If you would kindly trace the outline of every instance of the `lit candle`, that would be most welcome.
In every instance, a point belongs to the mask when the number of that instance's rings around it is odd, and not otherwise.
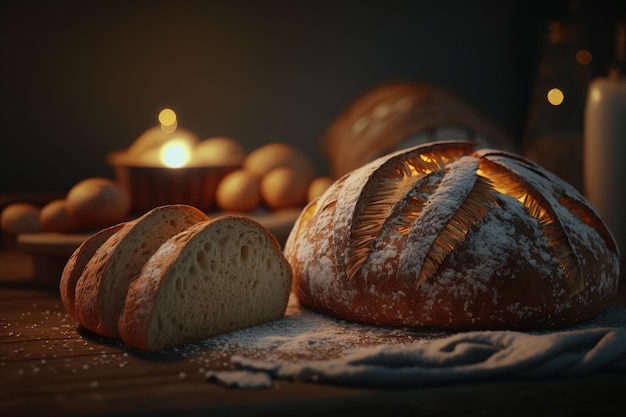
[[[624,197],[626,190],[626,165],[623,160],[626,150],[626,79],[598,78],[591,83],[585,116],[585,154],[584,165],[585,195],[594,206],[613,234],[623,257],[626,253],[626,201]]]
[[[623,160],[626,150],[626,81],[624,68],[626,68],[626,24],[618,24],[616,28],[615,57],[614,67],[607,77],[599,77],[591,83],[588,93],[584,122],[584,165],[585,193],[611,231],[617,242],[621,255],[621,269],[625,269],[626,249],[626,201],[624,197],[626,190],[626,165]]]
[[[166,108],[159,113],[158,118],[160,125],[151,128],[142,133],[131,145],[127,150],[125,154],[129,161],[134,161],[142,165],[176,168],[182,167],[188,164],[191,158],[192,150],[199,140],[192,132],[178,128],[177,115],[172,109]]]

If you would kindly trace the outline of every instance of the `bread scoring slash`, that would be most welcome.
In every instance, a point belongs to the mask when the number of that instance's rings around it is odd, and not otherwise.
[[[417,146],[389,154],[346,174],[304,209],[292,230],[285,245],[285,254],[294,269],[294,289],[303,305],[346,320],[383,325],[461,330],[472,329],[530,329],[562,327],[588,319],[604,309],[616,293],[619,279],[619,253],[613,237],[593,208],[577,190],[545,169],[515,154],[493,149],[477,149],[475,143],[460,141],[440,141]]]

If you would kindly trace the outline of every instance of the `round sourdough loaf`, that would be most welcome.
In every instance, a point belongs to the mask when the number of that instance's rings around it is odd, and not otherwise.
[[[294,288],[304,306],[347,320],[383,325],[448,329],[521,329],[563,327],[589,318],[603,310],[616,293],[619,279],[619,254],[612,235],[587,201],[571,186],[535,164],[517,155],[490,149],[478,149],[470,142],[442,141],[418,146],[383,156],[341,177],[321,196],[305,208],[291,231],[285,246],[285,255],[293,268]]]
[[[476,143],[500,149],[518,150],[515,142],[496,126],[478,110],[453,93],[435,85],[413,81],[401,81],[397,80],[383,83],[365,91],[351,102],[338,114],[322,137],[321,146],[329,161],[333,176],[337,178],[377,158],[394,151],[434,140],[446,131],[454,131],[457,138],[470,140]]]
[[[260,224],[248,218],[240,216],[223,216],[194,225],[163,243],[144,265],[140,275],[130,283],[123,312],[119,321],[119,329],[122,340],[128,345],[146,351],[156,351],[283,318],[291,289],[292,271],[275,238]]]

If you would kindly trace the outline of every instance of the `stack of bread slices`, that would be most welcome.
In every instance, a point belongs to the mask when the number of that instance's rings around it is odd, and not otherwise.
[[[292,271],[273,235],[259,223],[244,216],[223,216],[211,219],[198,209],[187,205],[167,205],[153,209],[136,219],[104,229],[88,238],[71,256],[63,271],[60,284],[61,297],[68,314],[89,330],[102,336],[122,339],[126,345],[145,351],[157,351],[279,319],[284,315],[291,287]]]

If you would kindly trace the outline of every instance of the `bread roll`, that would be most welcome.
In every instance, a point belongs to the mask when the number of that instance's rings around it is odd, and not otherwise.
[[[39,216],[41,227],[44,232],[50,232],[65,233],[78,230],[78,225],[70,215],[68,210],[67,199],[57,199],[48,203],[42,207]]]
[[[123,227],[124,223],[119,224],[103,229],[87,238],[72,254],[68,260],[62,272],[59,287],[61,300],[68,314],[73,318],[79,322],[79,318],[75,304],[75,295],[76,285],[86,266],[89,261],[106,240]]]
[[[222,210],[226,211],[241,212],[249,212],[258,208],[261,202],[260,185],[260,180],[250,172],[242,169],[238,169],[226,175],[217,185],[215,197],[217,206]]]
[[[131,201],[128,192],[119,183],[107,178],[94,177],[85,179],[74,185],[69,191],[67,195],[67,208],[69,213],[72,218],[81,229],[97,229],[107,227],[116,224],[125,220],[129,214]]]
[[[199,142],[193,149],[193,153],[191,165],[209,165],[220,166],[224,165],[231,166],[242,166],[246,157],[246,152],[242,145],[234,139],[227,137],[211,137]]]
[[[123,313],[119,323],[120,336],[126,344],[145,351],[156,351],[282,318],[286,308],[291,286],[291,268],[285,259],[275,238],[260,225],[251,219],[237,216],[224,216],[194,225],[163,243],[145,264],[139,277],[130,284]]]
[[[617,292],[619,272],[619,253],[612,235],[587,201],[570,185],[533,163],[513,154],[489,149],[475,149],[471,142],[437,142],[389,154],[346,174],[303,210],[286,242],[285,253],[293,268],[295,289],[303,305],[347,320],[383,325],[449,329],[521,329],[562,327],[588,319],[603,310]]]
[[[249,154],[244,162],[244,169],[250,172],[259,178],[263,178],[267,174],[274,169],[281,167],[287,167],[297,171],[307,184],[314,178],[314,166],[307,156],[300,150],[288,144],[272,142],[262,146],[256,149]]]
[[[0,216],[0,224],[3,232],[8,234],[15,235],[23,233],[34,233],[41,232],[41,224],[39,220],[40,207],[29,203],[11,203],[4,208]]]
[[[123,308],[129,284],[138,276],[144,264],[163,242],[171,237],[197,223],[209,219],[204,213],[194,207],[182,205],[170,205],[155,208],[135,220],[128,222],[118,231],[103,243],[101,247],[88,262],[76,285],[75,296],[75,304],[80,323],[86,328],[100,335],[110,337],[118,337],[118,320]]]
[[[310,182],[310,178],[302,176],[298,171],[288,167],[279,167],[272,170],[263,177],[260,184],[260,190],[262,199],[269,208],[274,210],[278,210],[291,207],[303,207],[307,202],[307,193]]]

